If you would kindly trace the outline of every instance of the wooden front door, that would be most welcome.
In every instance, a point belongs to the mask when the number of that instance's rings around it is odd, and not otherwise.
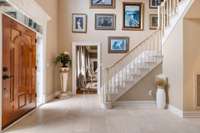
[[[36,107],[36,41],[35,43],[36,37],[36,33],[6,16],[4,14],[3,19],[3,75],[3,117],[3,128],[4,128],[21,117],[25,114],[30,111]]]

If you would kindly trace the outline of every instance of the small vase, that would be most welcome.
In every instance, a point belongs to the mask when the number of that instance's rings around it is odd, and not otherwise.
[[[61,67],[60,70],[60,78],[62,91],[60,97],[60,98],[64,98],[69,96],[67,92],[68,89],[67,88],[68,77],[69,69],[68,67]]]
[[[160,87],[157,88],[156,97],[156,104],[158,109],[165,109],[166,105],[166,96],[165,89],[164,89]]]

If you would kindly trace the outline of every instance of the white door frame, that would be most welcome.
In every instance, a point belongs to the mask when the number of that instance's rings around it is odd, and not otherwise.
[[[73,42],[72,45],[72,58],[73,62],[72,67],[72,93],[74,97],[76,94],[77,88],[76,73],[76,47],[79,46],[97,46],[97,53],[98,69],[97,67],[98,72],[97,85],[97,91],[99,96],[100,94],[101,78],[101,43],[97,42]]]
[[[45,103],[46,101],[46,96],[47,98],[45,91],[46,93],[46,47],[47,29],[47,24],[51,19],[45,11],[33,0],[8,0],[9,5],[10,4],[22,13],[27,16],[31,18],[35,21],[42,26],[43,30],[42,37],[42,41],[43,47],[42,52],[43,64],[42,68],[43,74],[41,78],[42,78],[43,82],[42,86],[43,90],[43,94],[41,95],[42,103]],[[2,16],[3,12],[0,11],[0,69],[3,69],[2,68],[2,45],[3,47],[2,31],[3,27],[2,26]],[[2,92],[2,78],[0,78],[0,133],[2,130]],[[0,77],[2,77],[2,71],[0,70]],[[21,24],[23,25],[22,22]]]

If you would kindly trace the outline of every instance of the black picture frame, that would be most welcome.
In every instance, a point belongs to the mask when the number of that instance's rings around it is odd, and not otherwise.
[[[149,8],[152,9],[157,9],[159,7],[157,6],[161,6],[159,5],[164,1],[162,0],[149,0]]]

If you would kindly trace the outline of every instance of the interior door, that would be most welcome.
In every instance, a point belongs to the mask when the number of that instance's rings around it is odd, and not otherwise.
[[[3,128],[4,128],[21,117],[25,114],[30,111],[36,107],[36,40],[36,33],[32,31],[8,17],[4,15],[3,18],[3,78],[3,117],[2,115],[3,121]]]

